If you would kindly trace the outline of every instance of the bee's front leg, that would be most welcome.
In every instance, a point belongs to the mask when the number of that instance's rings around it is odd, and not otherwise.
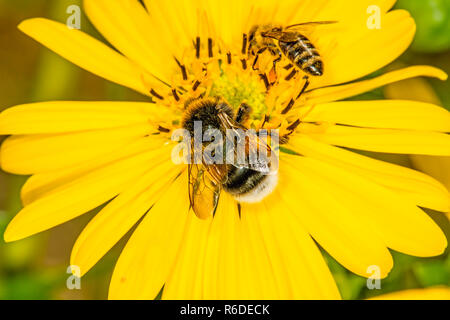
[[[281,54],[280,50],[276,49],[276,50],[273,49],[271,50],[273,55],[278,57],[274,60],[273,61],[273,68],[276,73],[276,64],[280,61],[282,60],[282,52]]]
[[[255,58],[253,62],[252,67],[253,70],[257,70],[257,68],[255,68],[257,62],[259,58],[260,53],[261,54],[268,49],[268,46],[267,46],[260,48],[255,54]]]

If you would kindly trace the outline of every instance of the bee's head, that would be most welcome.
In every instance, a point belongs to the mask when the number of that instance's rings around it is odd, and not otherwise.
[[[196,122],[201,124],[203,134],[210,129],[214,129],[223,130],[221,121],[219,118],[219,114],[224,113],[231,118],[233,118],[233,110],[228,104],[221,100],[217,98],[205,98],[203,99],[198,99],[193,101],[188,105],[182,122],[182,127],[187,130],[188,130],[192,138],[194,135],[194,130]]]
[[[277,39],[282,35],[283,29],[281,26],[274,26],[267,30],[268,31],[261,32],[261,34],[263,37]]]
[[[281,32],[282,31],[282,27],[278,26],[276,26],[272,28],[271,32]]]

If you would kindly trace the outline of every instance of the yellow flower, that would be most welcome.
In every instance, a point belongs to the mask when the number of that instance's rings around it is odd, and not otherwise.
[[[83,275],[142,218],[119,258],[110,285],[109,298],[153,299],[164,286],[163,299],[231,298],[236,299],[338,299],[339,292],[314,240],[340,263],[358,275],[367,276],[374,265],[379,267],[381,277],[386,277],[394,264],[389,249],[421,257],[440,255],[447,246],[447,240],[439,228],[419,207],[445,212],[450,210],[448,192],[440,183],[420,172],[366,157],[348,149],[395,153],[450,156],[450,117],[448,112],[431,104],[400,100],[335,102],[396,81],[418,76],[447,77],[442,71],[426,66],[411,67],[359,82],[351,82],[374,72],[398,57],[410,44],[415,31],[415,23],[406,11],[389,11],[395,0],[252,1],[230,0],[225,3],[211,0],[185,1],[144,1],[146,9],[136,0],[85,0],[84,9],[93,24],[118,52],[78,30],[70,30],[65,25],[44,19],[28,19],[19,26],[22,31],[70,61],[95,74],[151,97],[153,103],[113,102],[53,102],[16,106],[0,114],[0,134],[12,135],[3,144],[0,158],[2,169],[17,174],[32,175],[22,189],[24,207],[10,223],[4,235],[6,241],[15,241],[65,222],[110,201],[88,224],[74,244],[70,264],[79,266]],[[260,203],[238,205],[232,196],[223,191],[214,219],[200,220],[190,211],[185,166],[171,162],[172,141],[169,133],[180,126],[184,101],[203,95],[220,95],[234,107],[245,100],[255,109],[249,124],[257,128],[270,116],[264,125],[288,133],[297,119],[302,121],[280,154],[279,181],[276,190]],[[243,50],[243,35],[255,25],[278,23],[285,25],[311,21],[339,21],[334,24],[305,28],[305,34],[317,48],[324,62],[324,76],[312,78],[308,91],[292,104],[305,82],[300,71],[292,79],[284,68],[286,57],[273,74],[271,54],[263,53],[255,71],[252,67],[253,60]],[[381,11],[381,29],[367,28],[367,7],[377,5]]]
[[[428,84],[424,79],[417,78],[413,79],[409,79],[389,85],[385,88],[385,97],[392,99],[403,99],[412,100],[430,103],[437,105],[442,105],[441,101],[434,91],[430,84]],[[412,155],[411,158],[414,167],[428,174],[441,182],[450,190],[450,157],[437,157],[421,155]]]
[[[413,289],[396,292],[385,294],[371,298],[371,300],[450,300],[450,287],[435,287],[423,289]]]

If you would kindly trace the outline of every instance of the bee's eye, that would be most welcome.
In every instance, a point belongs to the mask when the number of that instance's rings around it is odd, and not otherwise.
[[[273,28],[272,31],[275,32],[280,32],[281,30],[281,28],[277,27],[275,28]]]

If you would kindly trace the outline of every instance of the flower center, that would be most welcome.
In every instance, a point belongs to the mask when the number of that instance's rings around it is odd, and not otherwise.
[[[246,103],[252,107],[251,119],[261,119],[267,113],[266,96],[265,88],[261,87],[261,83],[244,77],[243,79],[238,76],[229,76],[224,73],[221,76],[214,80],[209,95],[215,97],[220,97],[226,100],[234,110],[237,110],[242,103]]]
[[[210,97],[223,98],[236,112],[242,103],[246,103],[251,109],[250,121],[247,125],[252,128],[279,129],[283,132],[293,132],[301,120],[290,111],[302,106],[304,99],[300,98],[299,91],[305,83],[302,73],[295,69],[287,58],[280,59],[275,68],[274,57],[268,50],[259,56],[256,64],[254,56],[247,51],[248,42],[244,41],[242,48],[238,45],[233,48],[218,46],[213,39],[207,39],[207,41],[197,38],[192,48],[187,48],[179,59],[175,59],[177,66],[171,83],[165,83],[166,88],[162,87],[156,90],[149,85],[149,91],[155,101],[168,107],[173,111],[173,117],[165,119],[160,125],[160,132],[167,133],[181,125],[180,120],[185,113],[187,104],[193,99],[202,99]]]

